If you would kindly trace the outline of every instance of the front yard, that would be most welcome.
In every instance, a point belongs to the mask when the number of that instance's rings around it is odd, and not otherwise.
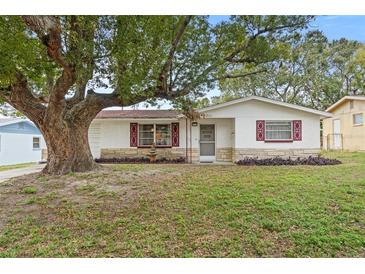
[[[296,166],[262,167],[190,165],[158,165],[128,164],[104,166],[95,172],[57,177],[30,175],[0,183],[0,257],[239,257],[365,257],[365,153],[325,154],[342,160],[345,164],[334,166]]]

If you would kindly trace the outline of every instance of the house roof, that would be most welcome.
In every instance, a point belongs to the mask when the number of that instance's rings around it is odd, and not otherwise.
[[[162,118],[166,118],[170,119],[174,118],[178,118],[180,112],[172,110],[102,110],[96,117],[96,119],[115,118],[132,118],[141,119]]]
[[[182,113],[174,110],[102,110],[96,117],[96,119],[118,118],[123,119],[153,119],[159,118],[172,119],[182,117]],[[328,113],[328,112],[316,110],[309,108],[297,105],[274,100],[262,97],[256,96],[252,96],[233,100],[215,105],[204,108],[197,110],[200,112],[206,112],[212,110],[221,108],[248,101],[255,100],[273,104],[285,107],[318,115],[324,118],[327,117],[332,117],[332,114]]]
[[[328,113],[328,112],[316,110],[309,108],[297,105],[279,101],[257,96],[248,96],[250,97],[241,98],[222,103],[200,109],[199,112],[205,112],[233,105],[240,103],[254,100],[268,103],[285,107],[293,109],[310,113],[318,115],[324,118],[325,117],[332,117],[332,114]]]
[[[11,124],[15,124],[21,122],[26,122],[31,124],[34,125],[32,122],[26,119],[18,118],[0,118],[0,127],[3,126],[9,125]]]
[[[326,111],[331,111],[333,110],[345,102],[351,100],[356,100],[365,101],[365,96],[345,96],[338,101],[326,109]]]

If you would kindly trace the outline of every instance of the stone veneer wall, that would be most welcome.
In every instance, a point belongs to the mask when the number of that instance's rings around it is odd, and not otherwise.
[[[108,159],[112,158],[131,157],[140,157],[145,156],[149,153],[150,149],[151,148],[102,148],[101,151],[101,158],[105,158]],[[157,158],[162,158],[175,159],[181,157],[186,157],[186,152],[184,148],[156,148],[157,156]]]
[[[216,151],[216,161],[231,162],[232,162],[232,148],[228,147],[229,148],[217,148]]]
[[[252,149],[238,148],[234,149],[230,148],[217,148],[216,153],[216,160],[226,162],[236,161],[248,157],[257,157],[261,159],[278,157],[282,158],[286,158],[290,157],[294,159],[299,157],[304,158],[311,156],[316,156],[320,153],[320,149]],[[146,156],[149,152],[150,148],[101,148],[101,158],[110,158],[133,157],[139,157]],[[160,158],[164,157],[168,159],[175,159],[181,157],[186,157],[186,152],[185,148],[157,148],[157,157]],[[192,150],[188,149],[188,154],[192,153],[192,162],[195,163],[199,162],[199,148],[193,148]]]
[[[188,154],[189,156],[191,151],[191,159],[192,163],[196,163],[199,162],[200,154],[200,150],[198,148],[194,148],[190,149],[189,147],[188,152]]]
[[[280,157],[281,158],[289,158],[289,157],[294,159],[299,157],[302,158],[306,158],[310,156],[316,156],[320,153],[320,149],[254,149],[236,148],[235,151],[234,155],[235,159],[233,160],[237,161],[246,157],[257,157],[261,159],[270,158]]]

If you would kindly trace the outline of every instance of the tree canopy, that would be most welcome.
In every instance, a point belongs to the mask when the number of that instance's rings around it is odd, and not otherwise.
[[[211,27],[206,17],[156,16],[101,16],[25,17],[1,16],[0,21],[0,47],[2,54],[0,66],[0,85],[3,90],[16,81],[16,74],[22,74],[27,80],[36,96],[48,96],[51,92],[51,88],[67,70],[72,76],[65,92],[69,98],[81,99],[85,94],[85,88],[96,90],[104,89],[112,91],[117,95],[124,106],[143,100],[161,98],[171,99],[189,94],[201,94],[219,78],[238,78],[249,72],[254,72],[257,64],[266,63],[277,58],[283,43],[296,31],[304,27],[311,17],[297,16],[234,16],[228,21]],[[238,68],[243,69],[243,74],[231,74]]]
[[[325,109],[346,95],[357,95],[364,94],[364,82],[365,84],[364,63],[365,49],[364,45],[356,41],[351,41],[344,39],[329,41],[321,31],[312,31],[303,36],[294,37],[283,47],[282,55],[273,62],[260,65],[263,73],[232,81],[221,80],[220,87],[222,91],[222,96],[213,98],[213,102],[219,102],[242,96],[257,95],[275,99],[287,102],[299,104],[319,109]]]
[[[223,79],[238,79],[263,72],[261,66],[271,63],[280,58],[288,41],[306,27],[312,16],[233,16],[228,20],[215,25],[209,24],[208,16],[0,16],[0,100],[9,104],[28,117],[38,126],[46,140],[49,157],[45,172],[61,174],[71,171],[80,171],[92,169],[93,164],[87,137],[87,129],[99,111],[106,107],[115,106],[128,106],[144,101],[154,102],[159,99],[167,99],[183,110],[191,108],[193,101]]]

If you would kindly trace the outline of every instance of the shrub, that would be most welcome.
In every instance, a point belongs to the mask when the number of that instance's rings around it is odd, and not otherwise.
[[[99,158],[94,160],[98,163],[109,163],[113,164],[122,163],[150,163],[150,161],[148,157],[122,157],[118,158]],[[185,163],[185,159],[184,157],[174,158],[176,159],[171,159],[163,157],[164,158],[158,158],[155,163]]]
[[[290,165],[321,165],[319,166],[326,165],[334,165],[341,164],[342,162],[336,159],[332,159],[324,158],[319,156],[317,157],[313,157],[311,156],[307,158],[299,158],[291,159],[290,157],[286,159],[278,157],[274,158],[261,159],[255,158],[251,158],[247,157],[242,160],[236,161],[236,164],[240,165],[249,166],[267,166]]]

